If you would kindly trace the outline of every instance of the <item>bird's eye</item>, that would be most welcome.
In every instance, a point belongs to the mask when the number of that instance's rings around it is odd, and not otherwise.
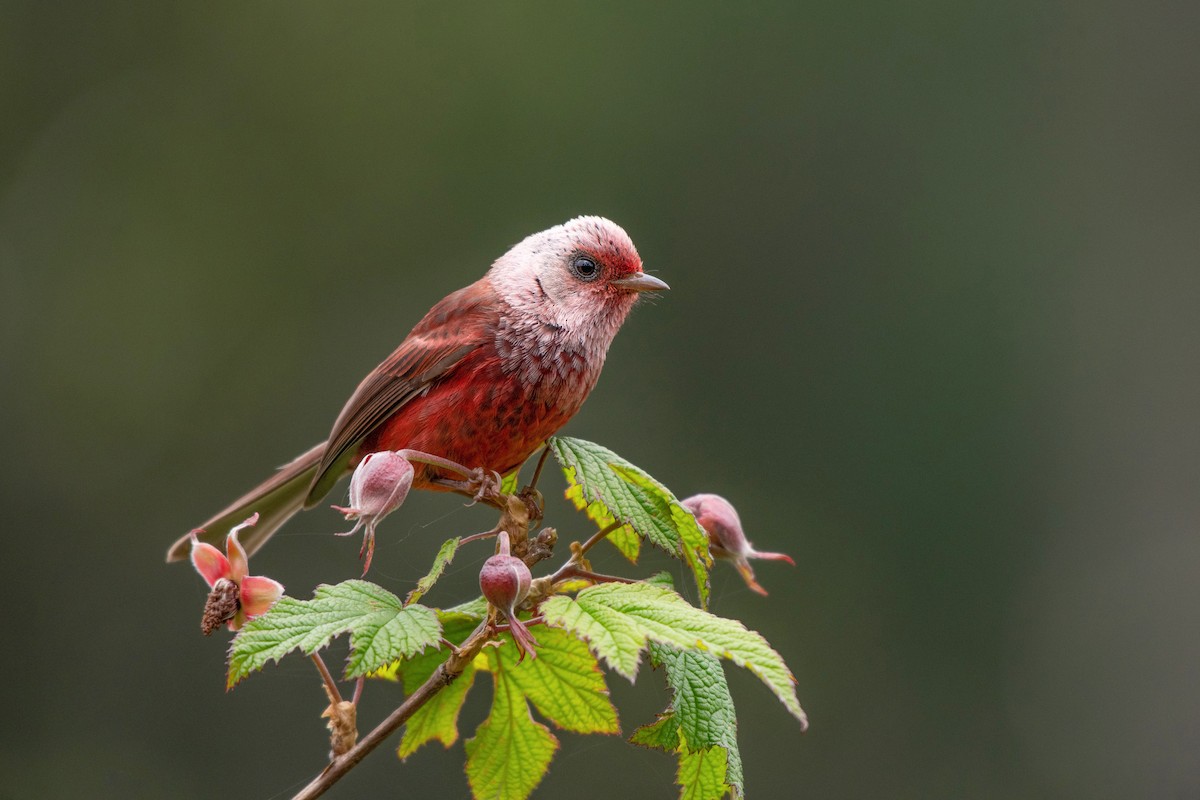
[[[580,255],[574,257],[570,263],[571,270],[574,275],[580,279],[586,281],[592,281],[599,275],[600,271],[599,265],[590,257]]]

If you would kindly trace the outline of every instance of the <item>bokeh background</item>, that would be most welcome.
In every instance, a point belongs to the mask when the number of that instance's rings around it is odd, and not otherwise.
[[[730,668],[750,797],[1195,798],[1200,792],[1200,494],[1197,490],[1200,203],[1200,7],[1193,3],[662,3],[658,4],[6,3],[0,9],[0,495],[5,626],[0,797],[287,798],[322,765],[321,689],[308,662],[293,658],[225,694],[222,635],[206,640],[196,630],[204,587],[189,567],[162,563],[166,544],[326,433],[344,398],[436,299],[473,280],[515,240],[582,212],[622,222],[672,293],[636,311],[616,341],[597,392],[566,431],[610,445],[682,494],[713,490],[734,499],[757,546],[792,553],[799,565],[762,565],[769,600],[749,593],[727,566],[715,574],[715,609],[762,631],[788,659],[813,725],[806,735],[752,676]],[[672,759],[610,738],[567,736],[537,797],[671,797]],[[444,496],[417,496],[385,525],[371,576],[398,593],[411,588],[444,538],[489,527],[490,513]],[[251,564],[304,598],[316,583],[355,576],[357,542],[329,536],[345,525],[328,509],[300,516]],[[404,765],[381,749],[329,796],[466,796],[461,749],[426,748]],[[666,702],[661,676],[644,670],[636,685],[610,681],[627,734]],[[465,600],[487,548],[462,554],[430,602]],[[549,475],[550,519],[569,540],[587,534]],[[362,715],[374,721],[399,701],[394,688],[371,686]],[[467,735],[482,718],[490,689],[482,682],[462,719]]]

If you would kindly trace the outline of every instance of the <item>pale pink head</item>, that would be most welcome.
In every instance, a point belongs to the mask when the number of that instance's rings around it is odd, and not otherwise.
[[[714,557],[732,562],[742,576],[748,587],[762,595],[767,595],[767,591],[757,583],[754,572],[749,563],[749,559],[779,560],[794,565],[793,559],[785,554],[756,551],[746,538],[737,510],[724,498],[715,494],[698,494],[681,501],[681,505],[691,511],[701,526],[709,535],[710,549]]]
[[[644,273],[640,256],[626,232],[620,226],[602,217],[584,216],[527,237],[495,262],[487,277],[496,290],[513,308],[605,351],[641,293],[661,291],[669,288],[665,282]]]

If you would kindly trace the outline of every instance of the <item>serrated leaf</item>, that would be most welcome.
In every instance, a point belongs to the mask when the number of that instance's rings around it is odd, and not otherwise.
[[[335,636],[349,632],[351,650],[344,676],[351,678],[366,674],[400,657],[410,657],[439,642],[443,630],[434,611],[421,605],[403,606],[398,597],[376,585],[362,580],[351,580],[340,584],[318,586],[311,601],[302,601],[284,596],[266,613],[249,621],[233,640],[230,647],[227,686],[231,687],[251,673],[297,649],[309,656],[325,645]]]
[[[680,650],[656,644],[650,644],[651,660],[665,668],[667,682],[673,696],[670,708],[678,725],[684,752],[709,749],[720,750],[722,779],[732,787],[736,797],[744,793],[742,766],[737,740],[737,721],[734,705],[720,661],[712,653],[692,650]],[[681,761],[681,776],[685,772]],[[716,757],[710,752],[708,758]]]
[[[416,587],[409,593],[405,600],[405,605],[409,605],[417,601],[427,593],[441,576],[453,558],[461,541],[461,537],[455,537],[448,540],[441,546],[427,575],[419,580]]]
[[[748,669],[765,683],[796,718],[806,725],[806,718],[795,694],[795,679],[780,656],[759,633],[746,629],[740,622],[719,617],[692,606],[670,589],[644,583],[605,583],[581,591],[573,598],[557,595],[541,603],[541,611],[548,625],[567,629],[585,638],[594,652],[614,669],[632,681],[639,664],[642,651],[651,640],[684,650],[704,649]]]
[[[533,720],[523,692],[509,677],[508,671],[501,669],[494,672],[494,695],[490,714],[477,730],[473,738],[464,742],[467,754],[466,773],[475,800],[525,800],[545,775],[558,743],[549,729]]]
[[[693,572],[702,606],[706,606],[709,593],[707,569],[711,564],[707,535],[700,527],[691,513],[681,505],[673,493],[638,467],[609,450],[594,443],[568,437],[552,437],[549,443],[569,482],[567,496],[579,508],[583,508],[602,528],[616,521],[625,525],[615,532],[619,549],[624,546],[621,537],[626,530],[631,530],[667,552],[685,561]]]
[[[708,533],[701,528],[693,513],[681,505],[670,490],[639,469],[631,465],[612,465],[612,469],[625,480],[646,490],[649,500],[655,507],[658,515],[668,515],[680,537],[680,553],[691,570],[698,589],[701,607],[707,608],[709,593],[709,569],[712,565]]]
[[[565,493],[566,498],[573,503],[577,510],[583,510],[587,516],[597,524],[598,529],[604,529],[617,521],[601,501],[588,502],[583,493],[583,486],[576,479],[577,470],[573,468],[564,468],[564,474],[568,482],[568,487]],[[610,533],[605,539],[632,563],[636,564],[640,554],[641,539],[630,525],[626,524]]]
[[[408,720],[397,753],[404,760],[424,744],[436,738],[447,748],[454,744],[458,737],[457,721],[468,692],[473,684],[476,671],[474,664],[468,664],[461,675],[440,691]],[[405,692],[409,695],[426,682],[440,664],[449,659],[450,651],[444,647],[437,651],[429,651],[396,663],[391,667],[403,680]],[[456,645],[462,643],[476,628],[478,621],[468,616],[442,612],[439,617],[443,625],[445,638]]]
[[[438,692],[406,722],[403,736],[396,753],[403,761],[423,745],[434,739],[440,740],[447,749],[458,740],[458,717],[475,677],[476,669],[472,664],[468,664],[456,679]]]
[[[658,716],[655,722],[639,727],[629,739],[632,744],[673,753],[677,751],[681,742],[679,733],[680,727],[673,711],[668,711]]]
[[[440,641],[436,649],[432,648],[404,659],[398,659],[367,675],[372,678],[382,678],[394,681],[404,679],[405,692],[411,692],[432,674],[437,665],[447,660],[450,652]],[[437,610],[436,614],[443,629],[442,638],[456,645],[462,643],[466,639],[479,623],[478,619],[469,615],[455,612]]]
[[[726,780],[726,754],[722,747],[716,746],[691,751],[685,747],[680,754],[676,782],[681,787],[680,800],[719,800],[727,794],[730,788]]]
[[[585,643],[572,634],[560,629],[541,627],[536,629],[537,658],[517,663],[518,653],[506,635],[504,645],[487,651],[493,673],[503,671],[509,680],[532,702],[541,715],[560,728],[580,733],[619,733],[619,723],[603,675],[596,660]]]
[[[442,613],[463,615],[472,617],[477,621],[482,619],[488,614],[488,604],[485,598],[481,596],[472,599],[446,609]]]

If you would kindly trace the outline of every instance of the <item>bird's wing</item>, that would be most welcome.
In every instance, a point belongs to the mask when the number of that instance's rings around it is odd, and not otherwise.
[[[450,374],[472,351],[489,341],[494,334],[498,306],[495,292],[485,279],[450,295],[434,306],[392,354],[363,380],[346,404],[335,423],[306,498],[306,506],[322,498],[341,475],[354,447],[407,403]]]

